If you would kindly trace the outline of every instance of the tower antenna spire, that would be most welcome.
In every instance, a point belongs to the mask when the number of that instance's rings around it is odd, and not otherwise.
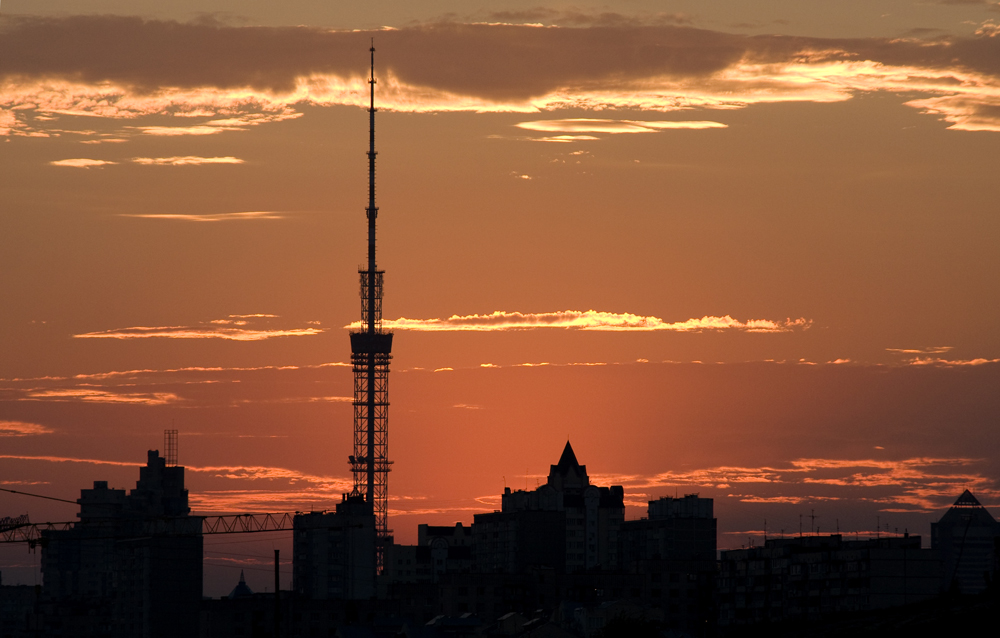
[[[393,333],[382,330],[383,271],[376,269],[376,222],[378,211],[375,201],[375,162],[377,154],[375,147],[375,106],[374,45],[372,39],[371,55],[369,124],[370,134],[368,155],[369,173],[367,217],[368,223],[368,266],[359,268],[362,318],[359,329],[351,332],[352,364],[354,375],[354,454],[349,458],[354,478],[353,495],[362,497],[373,507],[378,537],[376,545],[377,570],[381,573],[384,563],[384,547],[391,539],[391,531],[387,526],[387,477],[391,464],[387,457],[388,419],[388,374]]]

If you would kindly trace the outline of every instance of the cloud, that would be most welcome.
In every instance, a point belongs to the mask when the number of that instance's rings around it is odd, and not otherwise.
[[[163,405],[180,401],[180,397],[173,393],[167,392],[140,393],[136,392],[119,392],[94,388],[79,388],[49,389],[42,389],[28,392],[22,400],[49,401],[76,401],[96,403]]]
[[[886,348],[886,351],[901,354],[939,354],[946,353],[954,348],[951,346],[937,346],[933,347],[917,348],[908,349]]]
[[[944,354],[952,350],[952,346],[937,346],[933,347],[902,349],[894,348],[886,348],[888,352],[904,355],[917,355],[904,360],[906,365],[917,366],[937,366],[944,367],[967,366],[978,366],[1000,362],[1000,359],[975,358],[971,359],[947,359],[928,355]]]
[[[285,109],[274,109],[275,112],[253,113],[240,113],[232,117],[221,119],[214,119],[192,126],[145,126],[127,127],[147,135],[164,137],[172,137],[189,135],[200,136],[217,134],[227,131],[240,131],[249,127],[267,123],[279,122],[301,117],[303,113],[296,113],[285,107]],[[214,115],[213,110],[180,111],[174,115],[182,117],[189,117],[210,116]]]
[[[115,143],[123,143],[129,141],[124,138],[97,138],[99,139],[81,140],[80,143],[83,144],[92,144]]]
[[[0,420],[0,437],[18,437],[48,434],[53,433],[52,429],[42,425],[28,422],[4,420]]]
[[[933,357],[919,358],[909,360],[907,364],[917,366],[941,366],[945,367],[966,366],[977,366],[991,364],[1000,363],[1000,358],[990,359],[983,358],[947,360],[947,359]]]
[[[545,132],[566,133],[607,133],[611,134],[644,133],[655,132],[670,129],[694,129],[727,128],[727,125],[712,121],[644,121],[577,118],[567,119],[529,121],[518,123],[517,127],[528,130]]]
[[[238,341],[257,341],[271,338],[289,336],[308,336],[322,333],[323,329],[311,328],[303,328],[279,330],[253,330],[238,328],[205,328],[174,326],[165,327],[134,327],[78,334],[73,335],[74,338],[105,339],[132,339],[155,338],[188,339],[203,339],[214,338]]]
[[[531,141],[562,143],[570,143],[576,141],[590,141],[599,140],[600,138],[590,135],[558,135],[554,136],[547,136],[539,138],[530,138]]]
[[[118,370],[62,376],[2,379],[4,387],[0,389],[0,400],[62,403],[128,405],[174,405],[185,408],[230,407],[271,404],[350,404],[353,400],[349,389],[342,386],[343,373],[333,368],[349,368],[351,364],[338,362],[298,366],[194,367],[167,369],[146,369]]]
[[[830,38],[738,35],[676,25],[682,18],[634,22],[606,14],[601,20],[590,16],[573,28],[491,24],[428,24],[378,32],[380,56],[380,108],[404,111],[488,111],[535,113],[562,108],[603,109],[628,108],[665,112],[696,108],[727,109],[786,101],[838,102],[864,92],[887,91],[909,97],[908,106],[938,117],[957,130],[1000,130],[1000,43],[994,23],[983,23],[971,37],[928,40],[913,38]],[[79,15],[59,17],[4,16],[0,25],[0,59],[5,60],[0,76],[0,131],[21,135],[44,135],[51,118],[68,116],[131,119],[152,115],[184,118],[183,126],[139,125],[122,134],[177,135],[215,134],[300,116],[302,105],[367,105],[366,55],[372,33],[301,27],[231,27],[219,24],[143,20],[136,17]]]
[[[745,503],[797,503],[825,500],[851,500],[867,501],[888,506],[906,506],[908,511],[931,511],[949,505],[966,486],[979,494],[1000,496],[995,479],[979,469],[984,459],[964,458],[913,457],[895,460],[802,458],[783,465],[755,467],[723,466],[660,473],[653,475],[592,475],[592,482],[603,484],[622,484],[628,493],[637,490],[646,491],[665,488],[703,488],[717,490],[723,495],[736,498]],[[830,493],[830,488],[852,488],[849,492]]]
[[[497,311],[487,315],[454,315],[445,319],[412,319],[404,318],[383,321],[383,327],[390,330],[435,331],[493,331],[526,330],[542,328],[557,328],[600,331],[657,331],[696,332],[710,330],[732,330],[767,333],[787,332],[797,329],[806,329],[813,323],[806,318],[779,320],[754,319],[746,321],[740,321],[727,315],[723,317],[709,316],[689,319],[681,322],[667,322],[657,317],[595,311],[566,311],[544,313],[529,313]],[[345,327],[353,329],[360,328],[360,321]]]
[[[95,459],[91,459],[70,457],[48,456],[18,455],[12,455],[0,454],[0,459],[28,461],[40,461],[58,463],[76,463],[117,466],[132,467],[141,466],[141,463],[133,462],[125,462]]]
[[[133,158],[132,162],[142,165],[167,165],[171,166],[190,165],[217,164],[243,164],[244,160],[231,156],[221,157],[174,156],[170,157],[151,158],[141,157]]]
[[[82,168],[100,167],[108,165],[114,165],[118,162],[103,160],[81,158],[67,159],[48,162],[54,166]]]
[[[13,128],[17,125],[17,120],[15,115],[12,111],[0,109],[0,136],[7,136],[13,133]]]
[[[996,24],[992,20],[984,22],[974,33],[978,36],[992,38],[1000,36],[1000,24]]]
[[[234,221],[261,220],[276,220],[286,218],[282,213],[270,211],[250,211],[246,212],[223,213],[205,214],[183,214],[179,213],[169,214],[121,214],[122,217],[149,219],[178,220],[182,221],[203,222]]]
[[[207,321],[195,326],[171,326],[149,327],[141,326],[76,334],[73,338],[92,339],[137,339],[158,338],[181,339],[219,339],[237,341],[258,341],[277,337],[298,336],[309,336],[323,333],[325,329],[313,327],[288,329],[284,328],[251,327],[246,319],[272,319],[275,315],[232,315],[227,319]]]
[[[344,362],[330,362],[318,364],[297,366],[293,365],[278,366],[274,365],[254,366],[220,367],[192,366],[188,367],[159,369],[140,369],[122,370],[92,373],[83,373],[70,376],[51,376],[1,379],[0,380],[10,382],[99,380],[120,377],[136,378],[145,375],[157,375],[183,373],[249,372],[266,371],[282,371],[330,367],[351,367],[352,364]],[[249,316],[253,315],[229,315],[234,317]],[[276,315],[261,315],[272,317]]]
[[[559,10],[539,7],[525,10],[506,10],[489,12],[487,15],[489,22],[512,25],[516,24],[528,26],[558,25],[578,27],[585,26],[647,26],[667,24],[691,24],[692,18],[688,14],[660,12],[637,15],[626,15],[614,12],[588,12],[573,10]]]

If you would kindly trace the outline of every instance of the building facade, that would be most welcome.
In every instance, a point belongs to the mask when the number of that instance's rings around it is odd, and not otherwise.
[[[920,536],[890,537],[856,541],[845,540],[839,535],[768,539],[764,546],[722,552],[717,587],[719,626],[795,620],[815,622],[843,613],[883,609],[923,601],[939,595],[942,589],[942,564],[940,551],[921,548]]]
[[[299,594],[310,600],[362,600],[374,597],[376,593],[376,519],[372,504],[363,497],[344,495],[343,501],[337,505],[335,512],[297,513],[293,520],[293,588]]]

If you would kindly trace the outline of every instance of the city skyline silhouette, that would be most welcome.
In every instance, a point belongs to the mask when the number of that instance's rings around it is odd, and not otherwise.
[[[805,519],[809,535],[923,537],[966,489],[994,512],[1000,504],[995,426],[1000,413],[1000,345],[995,336],[998,224],[985,186],[996,169],[996,20],[972,7],[939,7],[856,30],[758,8],[780,34],[747,23],[724,25],[709,13],[611,15],[522,8],[476,9],[443,22],[429,9],[417,19],[396,5],[385,14],[329,16],[295,4],[281,15],[253,8],[242,23],[219,1],[216,14],[194,18],[183,9],[117,8],[108,14],[51,14],[14,1],[1,17],[0,64],[5,210],[1,213],[5,306],[0,343],[0,517],[28,514],[32,522],[73,520],[76,495],[96,481],[127,489],[146,450],[159,449],[162,431],[177,429],[193,514],[334,511],[364,473],[351,423],[358,403],[347,334],[358,334],[356,268],[363,252],[365,55],[375,37],[379,119],[379,267],[387,271],[382,326],[395,334],[391,428],[387,524],[397,543],[414,544],[419,525],[448,526],[500,508],[504,489],[535,491],[568,440],[600,486],[623,486],[623,520],[641,520],[653,500],[694,494],[714,502],[718,549],[732,550],[798,534]],[[279,574],[291,590],[291,539],[279,531],[256,540],[206,539],[204,593],[218,598],[243,578],[255,593],[273,585],[272,551],[286,556]],[[3,585],[41,583],[39,556],[7,544],[0,552]]]

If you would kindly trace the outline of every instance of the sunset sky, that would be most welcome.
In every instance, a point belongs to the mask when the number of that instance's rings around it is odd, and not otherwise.
[[[569,439],[595,483],[625,485],[628,519],[642,516],[649,498],[695,492],[715,499],[720,549],[763,540],[763,533],[796,533],[812,511],[822,533],[908,530],[929,539],[929,526],[967,486],[990,508],[1000,507],[1000,199],[1000,3],[971,0],[588,1],[540,4],[536,0],[344,2],[227,0],[5,0],[0,18],[0,487],[73,500],[96,479],[131,489],[147,449],[161,449],[164,428],[180,430],[180,455],[196,513],[328,509],[349,489],[352,418],[348,326],[360,317],[357,268],[366,257],[368,46],[376,46],[379,264],[386,272],[384,316],[395,333],[390,389],[390,524],[399,542],[415,542],[417,523],[450,524],[499,507],[502,488],[535,488]],[[243,568],[252,587],[264,589],[272,546],[291,553],[287,534],[206,538],[206,594],[228,593]],[[34,522],[73,520],[74,506],[0,492],[0,517],[28,513]],[[3,583],[38,582],[38,557],[21,546],[1,546]]]

